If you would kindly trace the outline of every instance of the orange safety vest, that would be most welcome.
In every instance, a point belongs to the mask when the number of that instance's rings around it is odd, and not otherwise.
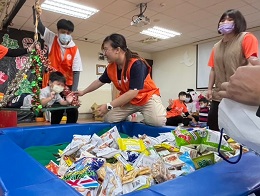
[[[55,36],[52,46],[51,50],[48,57],[51,63],[51,66],[64,75],[66,79],[66,84],[67,86],[71,86],[73,83],[73,69],[72,71],[73,61],[75,56],[78,48],[75,46],[70,48],[66,48],[64,56],[64,58],[62,61],[60,46],[58,42],[58,38],[59,37]],[[49,78],[50,73],[48,72],[43,74],[42,88],[48,86]]]
[[[120,92],[119,96],[129,91],[130,77],[130,72],[131,68],[135,61],[139,60],[135,58],[130,59],[130,60],[126,74],[126,78],[125,79],[123,75],[124,73],[124,69],[122,70],[121,77],[121,85],[119,82],[117,76],[117,65],[116,63],[112,63],[107,66],[107,72],[108,76],[115,86]],[[154,82],[151,78],[150,74],[151,70],[151,67],[147,65],[148,67],[148,74],[144,81],[144,85],[143,89],[139,90],[139,92],[136,97],[131,100],[130,103],[134,105],[140,106],[144,105],[149,101],[153,94],[156,94],[160,96],[159,88],[157,88]]]

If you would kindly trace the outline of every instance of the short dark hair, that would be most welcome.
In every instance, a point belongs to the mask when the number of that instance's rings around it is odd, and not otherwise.
[[[58,72],[51,72],[49,78],[50,81],[52,82],[56,81],[61,82],[65,84],[66,84],[66,79],[62,73],[57,71]]]
[[[199,99],[199,102],[207,103],[208,105],[209,102],[207,98],[203,97]]]
[[[194,102],[193,101],[192,96],[191,97],[190,93],[186,93],[186,98],[190,98],[189,104],[190,103]]]
[[[74,30],[74,24],[69,20],[64,19],[60,19],[57,23],[57,28],[58,30],[61,29],[67,30],[71,32],[75,31]]]
[[[186,97],[187,93],[183,91],[181,91],[180,93],[179,91],[178,97],[185,95]]]
[[[228,16],[229,17],[233,19],[234,21],[234,30],[235,34],[238,34],[242,32],[246,31],[247,27],[247,24],[245,19],[241,12],[237,10],[233,9],[230,9],[228,10],[222,14],[222,15],[219,20],[218,24],[218,28],[219,28],[219,24],[222,20]],[[220,34],[222,33],[218,31],[219,35]]]

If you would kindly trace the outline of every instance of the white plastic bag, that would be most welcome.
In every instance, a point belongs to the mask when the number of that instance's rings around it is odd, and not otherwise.
[[[256,112],[259,106],[250,106],[233,101],[229,99],[224,99],[220,102],[218,116],[219,128],[221,129],[223,128],[225,133],[237,142],[251,149],[260,154],[260,118],[256,116]]]

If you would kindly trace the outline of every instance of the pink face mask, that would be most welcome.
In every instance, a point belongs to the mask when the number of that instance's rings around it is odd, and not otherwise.
[[[219,25],[218,31],[222,34],[224,35],[227,34],[231,33],[234,29],[234,23],[233,22],[231,23],[224,23]]]

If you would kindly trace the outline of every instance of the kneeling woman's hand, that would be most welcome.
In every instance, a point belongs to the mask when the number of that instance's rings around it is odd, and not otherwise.
[[[100,105],[97,109],[97,112],[98,116],[102,117],[108,112],[107,105],[105,104]]]

